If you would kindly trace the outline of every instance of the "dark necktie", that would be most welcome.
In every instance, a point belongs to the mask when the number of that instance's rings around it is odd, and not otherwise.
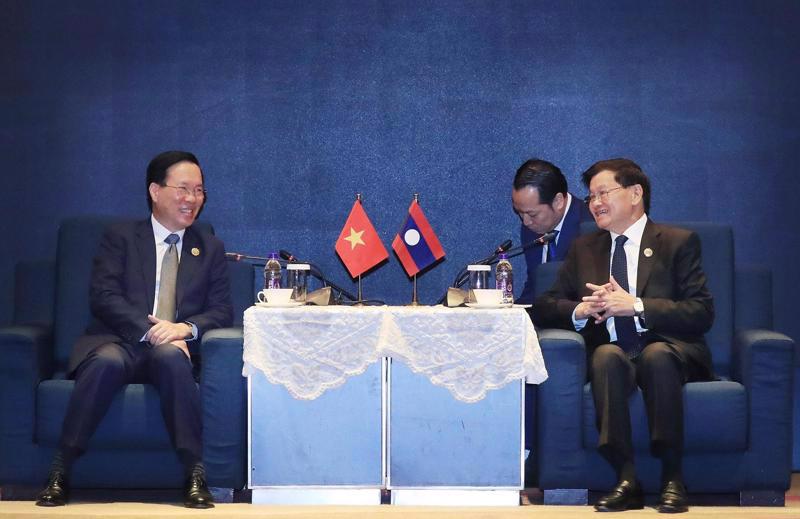
[[[552,230],[553,238],[548,242],[547,259],[546,261],[549,262],[556,260],[556,240],[558,236],[559,232],[558,230]]]
[[[615,316],[614,321],[617,338],[617,343],[626,353],[629,359],[634,359],[640,352],[639,338],[637,333],[633,316]],[[612,260],[611,271],[612,275],[623,290],[628,291],[629,287],[628,279],[627,260],[624,245],[628,238],[623,235],[616,237],[616,244]]]
[[[179,240],[178,234],[171,234],[164,240],[169,246],[162,259],[158,301],[156,309],[156,317],[170,321],[174,321],[176,316],[176,284],[178,268],[178,256],[176,244]]]

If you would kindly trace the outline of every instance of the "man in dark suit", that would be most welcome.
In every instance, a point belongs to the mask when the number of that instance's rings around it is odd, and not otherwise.
[[[517,303],[532,303],[535,295],[536,272],[539,265],[546,262],[563,260],[572,242],[580,234],[580,222],[591,220],[591,216],[585,205],[579,199],[568,192],[567,181],[558,167],[549,162],[535,158],[527,161],[517,169],[513,184],[512,201],[514,210],[521,220],[520,238],[522,244],[531,243],[543,234],[555,231],[556,235],[554,239],[542,247],[530,247],[525,252],[527,271],[527,279]]]
[[[195,382],[187,342],[199,340],[206,331],[232,325],[233,316],[223,243],[212,235],[200,232],[191,226],[205,203],[203,176],[197,159],[191,152],[171,151],[157,155],[148,165],[146,182],[148,203],[152,212],[151,219],[112,226],[105,233],[94,261],[90,290],[90,302],[93,318],[86,334],[77,340],[70,357],[69,376],[76,381],[62,428],[62,434],[46,488],[38,495],[37,506],[57,506],[66,504],[69,492],[69,472],[74,460],[86,450],[90,438],[108,409],[116,392],[127,383],[152,383],[159,392],[163,417],[173,445],[186,470],[184,503],[187,507],[208,508],[214,504],[207,486],[202,461],[200,393]]]
[[[696,233],[655,223],[648,219],[650,196],[649,180],[638,165],[627,159],[612,159],[596,163],[583,174],[583,181],[590,193],[586,200],[600,230],[580,237],[573,243],[553,287],[537,299],[531,312],[535,325],[578,330],[584,338],[587,348],[589,372],[599,431],[599,451],[616,470],[618,485],[594,506],[599,512],[643,508],[643,491],[636,477],[628,402],[628,398],[637,385],[641,387],[647,412],[652,453],[662,461],[662,487],[658,508],[659,512],[682,512],[687,510],[687,498],[682,476],[683,416],[682,385],[690,381],[710,380],[713,376],[710,352],[702,335],[711,328],[714,316],[713,302],[701,265],[700,241]]]

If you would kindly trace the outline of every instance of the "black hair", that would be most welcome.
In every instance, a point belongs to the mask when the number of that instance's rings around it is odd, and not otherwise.
[[[588,190],[592,178],[599,173],[603,171],[609,171],[613,172],[615,181],[624,187],[629,187],[637,184],[641,185],[643,192],[643,202],[645,214],[649,214],[650,208],[650,198],[651,190],[649,180],[639,165],[627,158],[616,158],[597,162],[594,164],[582,174],[582,181]]]
[[[539,202],[543,204],[551,205],[555,197],[558,193],[562,193],[566,198],[568,190],[567,181],[559,168],[550,162],[536,158],[532,158],[520,166],[517,171],[514,180],[514,190],[519,190],[525,187],[533,187],[537,189],[539,197]]]

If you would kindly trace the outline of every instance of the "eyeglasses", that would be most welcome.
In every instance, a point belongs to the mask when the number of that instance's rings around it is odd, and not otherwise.
[[[610,194],[615,191],[625,188],[627,186],[620,186],[615,188],[607,190],[602,190],[595,194],[590,194],[584,198],[584,202],[589,205],[596,200],[600,200],[602,202],[607,202]]]
[[[203,198],[207,195],[207,190],[202,187],[197,187],[190,189],[184,186],[173,186],[164,184],[162,187],[167,187],[172,188],[177,190],[179,196],[186,197],[193,195],[197,198]]]

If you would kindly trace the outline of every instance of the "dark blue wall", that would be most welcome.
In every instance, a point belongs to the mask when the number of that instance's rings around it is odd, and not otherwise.
[[[422,302],[432,302],[464,262],[484,255],[507,236],[516,239],[518,224],[509,206],[510,183],[515,167],[533,155],[559,163],[579,195],[578,173],[597,160],[621,155],[636,159],[651,176],[654,188],[652,216],[658,220],[707,220],[735,225],[739,261],[769,264],[775,271],[778,329],[800,339],[793,295],[799,285],[800,240],[794,226],[798,195],[795,167],[800,161],[799,115],[800,5],[797,1],[639,2],[386,1],[70,2],[4,1],[0,34],[0,144],[2,253],[0,257],[0,322],[10,321],[12,269],[16,260],[53,256],[58,220],[80,214],[145,215],[144,169],[151,156],[167,148],[187,148],[201,157],[210,194],[205,218],[214,222],[229,249],[261,254],[281,247],[317,261],[337,282],[351,283],[332,248],[357,190],[387,246],[401,225],[412,194],[416,191],[448,254],[446,261],[420,278]],[[365,293],[398,304],[410,299],[410,285],[394,255],[389,263],[364,279]]]

